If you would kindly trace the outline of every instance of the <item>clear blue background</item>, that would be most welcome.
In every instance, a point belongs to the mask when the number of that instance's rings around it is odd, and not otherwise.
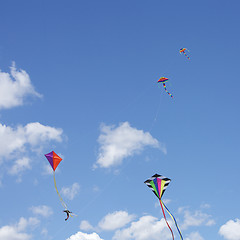
[[[54,1],[15,1],[9,0],[0,2],[1,13],[0,20],[1,37],[0,42],[0,69],[7,73],[13,60],[18,67],[27,71],[36,90],[45,97],[29,101],[27,105],[8,110],[1,110],[1,123],[12,126],[21,125],[36,121],[46,125],[62,128],[65,136],[64,143],[50,145],[41,156],[32,154],[32,170],[24,173],[22,183],[17,183],[14,177],[5,175],[2,181],[0,226],[15,223],[21,216],[28,217],[32,215],[28,207],[45,204],[53,208],[55,214],[40,224],[46,227],[53,239],[66,239],[79,230],[80,221],[85,219],[95,226],[105,214],[118,210],[125,210],[140,217],[146,212],[161,219],[160,209],[154,207],[155,197],[143,183],[149,177],[157,172],[172,179],[171,185],[165,193],[165,197],[172,200],[168,207],[177,214],[178,207],[186,206],[193,210],[198,209],[201,204],[206,203],[212,207],[207,211],[216,221],[215,226],[194,228],[206,239],[219,239],[218,230],[226,221],[239,217],[239,204],[240,200],[239,185],[239,144],[240,116],[239,111],[240,67],[239,63],[240,49],[239,13],[240,5],[239,0],[163,1],[124,0]],[[167,156],[157,149],[148,148],[141,154],[125,159],[122,165],[118,167],[119,175],[113,174],[115,168],[109,170],[97,168],[94,172],[91,166],[96,162],[99,146],[97,140],[100,133],[99,124],[116,125],[127,120],[132,127],[150,132],[153,137],[166,144]],[[59,166],[61,171],[56,177],[59,188],[78,182],[81,187],[79,194],[69,205],[79,215],[67,223],[63,222],[63,213],[53,186],[53,178],[42,175],[42,166],[47,162],[43,155],[52,150],[63,153],[64,159]],[[173,100],[165,93],[163,87],[157,85],[157,80],[162,76],[168,77],[167,88],[173,95]],[[178,52],[181,47],[188,47],[191,61]],[[111,239],[112,233],[102,232],[98,234],[105,240]],[[33,239],[43,239],[36,228]],[[92,190],[95,185],[101,190],[97,193]],[[37,179],[39,183],[36,187],[33,183]]]

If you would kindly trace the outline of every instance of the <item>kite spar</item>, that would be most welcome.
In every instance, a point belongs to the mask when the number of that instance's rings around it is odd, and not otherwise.
[[[183,240],[183,238],[180,230],[177,224],[175,217],[171,214],[169,210],[165,205],[162,200],[162,196],[169,184],[171,180],[171,179],[165,177],[161,175],[156,174],[151,177],[152,178],[147,179],[144,183],[150,188],[157,197],[159,200],[160,204],[163,214],[165,220],[167,225],[171,232],[173,240],[174,240],[174,235],[172,230],[168,222],[167,221],[164,209],[165,208],[173,220],[176,226],[181,238],[181,240]]]

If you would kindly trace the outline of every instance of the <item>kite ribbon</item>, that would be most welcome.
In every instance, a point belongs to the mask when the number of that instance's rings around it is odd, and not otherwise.
[[[165,83],[163,83],[164,88],[166,92],[169,96],[173,98],[172,94],[167,91]]]
[[[175,223],[176,226],[180,236],[182,240],[183,240],[183,238],[180,230],[177,224],[175,217],[171,214],[169,210],[161,200],[160,199],[160,203],[161,201],[164,207],[167,211]]]
[[[63,200],[57,188],[55,176],[55,171],[53,171],[54,181],[55,188],[61,202],[62,206],[66,209],[67,209],[67,205],[66,204]]]
[[[184,51],[185,56],[190,60],[190,58]]]
[[[163,207],[162,203],[163,204],[164,203],[160,200],[162,199],[159,199],[162,210],[164,217],[165,220],[167,225],[171,232],[173,240],[174,240],[174,237],[173,232],[170,226],[167,221]]]

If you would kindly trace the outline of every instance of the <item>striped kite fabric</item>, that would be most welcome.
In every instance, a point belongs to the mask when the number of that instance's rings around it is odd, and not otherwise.
[[[151,178],[147,179],[144,183],[150,188],[159,199],[161,199],[162,196],[169,184],[171,180],[171,179],[168,178],[162,175],[156,174],[154,174]],[[161,187],[161,189],[158,188]],[[159,194],[160,192],[160,196]]]

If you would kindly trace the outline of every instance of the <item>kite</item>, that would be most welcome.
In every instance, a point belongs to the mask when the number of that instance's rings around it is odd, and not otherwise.
[[[189,50],[185,48],[181,48],[179,52],[180,54],[184,54],[190,61],[190,58],[186,53],[187,50],[189,53]]]
[[[66,217],[65,221],[69,218],[69,214],[72,218],[71,212],[67,209],[67,205],[66,204],[63,200],[57,188],[55,176],[55,171],[57,167],[62,160],[62,158],[57,155],[53,150],[52,152],[51,152],[47,154],[45,154],[45,156],[49,162],[53,170],[54,181],[54,185],[57,193],[61,202],[62,206],[66,209],[63,211],[67,213],[67,219]]]
[[[147,179],[144,183],[150,188],[157,197],[159,200],[160,204],[163,214],[165,221],[167,225],[171,232],[173,240],[174,240],[174,235],[172,230],[169,224],[168,224],[164,210],[164,207],[173,220],[176,226],[182,240],[183,240],[183,238],[180,230],[177,224],[176,220],[164,203],[163,204],[162,197],[163,195],[171,180],[171,179],[165,177],[161,175],[156,174],[151,177],[152,178]]]
[[[163,83],[163,86],[166,92],[169,96],[173,98],[172,94],[167,91],[165,83],[166,82],[170,79],[163,77],[161,77],[158,81],[158,83]]]
[[[67,214],[67,218],[64,220],[67,221],[69,217],[72,212],[71,212],[68,210],[64,210],[63,212],[64,212]]]

